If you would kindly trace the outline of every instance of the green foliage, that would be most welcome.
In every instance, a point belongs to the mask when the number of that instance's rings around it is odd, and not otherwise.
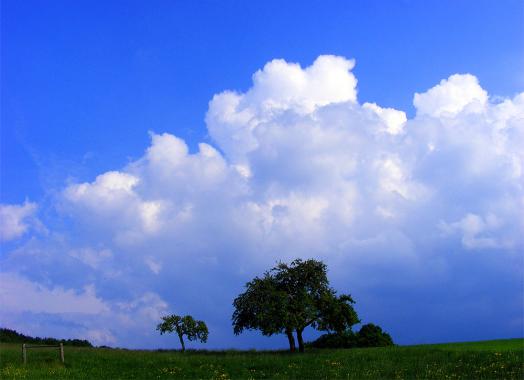
[[[294,351],[294,340],[292,332],[296,332],[300,351],[304,350],[302,332],[306,327],[311,326],[315,329],[341,332],[351,328],[351,326],[359,322],[358,317],[352,306],[354,302],[350,295],[337,295],[335,290],[329,286],[327,275],[327,267],[323,262],[311,259],[305,261],[298,259],[289,264],[281,263],[264,274],[262,278],[257,277],[246,284],[246,290],[234,300],[233,305],[235,309],[232,317],[235,334],[239,334],[245,329],[258,329],[265,335],[271,335],[279,333],[287,333],[290,345],[290,350]]]
[[[328,348],[332,349],[345,348],[345,349],[357,347],[357,336],[354,332],[350,331],[346,331],[341,333],[330,333],[322,335],[314,341],[306,344],[308,347],[315,348]]]
[[[288,299],[286,293],[279,288],[279,284],[269,273],[265,273],[263,278],[256,278],[246,284],[246,291],[237,297],[233,303],[235,310],[233,314],[233,322],[234,332],[237,336],[245,329],[257,329],[267,336],[282,332],[291,321],[288,321],[288,313],[286,312]]]
[[[342,333],[347,330],[350,330],[353,325],[360,322],[356,312],[352,306],[355,303],[350,295],[343,294],[339,296],[336,296],[334,291],[330,291],[325,293],[320,300],[320,305],[321,315],[319,319],[314,322],[314,326],[319,330],[324,331],[334,331],[338,333]]]
[[[198,340],[204,343],[207,341],[209,332],[206,324],[202,321],[195,320],[191,315],[182,316],[174,315],[175,314],[162,317],[163,322],[157,325],[157,329],[161,334],[167,333],[176,332],[179,338],[183,351],[185,351],[185,344],[182,336],[186,336],[189,341]]]
[[[390,335],[385,332],[378,326],[370,323],[362,326],[358,333],[355,333],[349,330],[345,332],[324,334],[312,342],[307,343],[308,347],[321,348],[354,348],[358,347],[362,348],[369,347],[385,347],[394,345],[393,341]]]
[[[439,345],[338,350],[312,350],[302,355],[291,355],[286,352],[270,351],[263,352],[249,351],[188,351],[183,354],[176,351],[149,351],[68,347],[65,351],[65,365],[61,365],[56,351],[41,350],[29,352],[28,364],[23,366],[20,352],[20,345],[0,345],[0,379],[72,379],[276,379],[446,379],[524,379],[524,339],[493,342],[479,342],[455,345],[447,344],[444,349]]]
[[[382,330],[379,326],[370,323],[362,326],[357,335],[358,347],[383,347],[390,346],[394,345],[393,341],[390,335]]]
[[[44,338],[27,336],[23,334],[17,332],[17,331],[5,328],[0,328],[0,342],[5,343],[26,343],[46,345],[56,345],[62,342],[64,345],[82,347],[92,347],[92,344],[88,340],[72,339],[63,339],[47,338],[49,337]]]

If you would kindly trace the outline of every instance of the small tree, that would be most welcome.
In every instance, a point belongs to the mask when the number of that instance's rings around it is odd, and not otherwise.
[[[183,336],[185,335],[189,341],[198,340],[204,343],[207,341],[209,332],[206,324],[202,321],[195,320],[192,316],[188,315],[182,317],[174,314],[162,317],[163,322],[157,325],[157,329],[161,335],[168,332],[176,332],[179,338],[183,353],[185,350],[185,346]]]

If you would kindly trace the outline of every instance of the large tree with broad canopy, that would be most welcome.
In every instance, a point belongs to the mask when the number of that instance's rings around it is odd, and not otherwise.
[[[329,282],[327,278],[327,267],[323,262],[313,259],[305,260],[297,259],[289,264],[279,263],[261,277],[256,277],[245,285],[246,290],[235,299],[233,303],[235,309],[232,317],[235,334],[239,334],[245,329],[257,329],[267,336],[280,333],[286,333],[289,343],[290,351],[296,351],[295,339],[293,335],[295,331],[297,339],[299,351],[304,352],[303,332],[306,327],[310,326],[319,330],[340,332],[350,329],[355,324],[359,322],[358,316],[352,306],[354,302],[350,295],[337,295],[335,290],[329,286]]]

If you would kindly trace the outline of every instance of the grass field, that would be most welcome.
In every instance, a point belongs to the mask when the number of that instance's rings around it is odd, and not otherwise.
[[[374,378],[407,379],[524,379],[524,339],[504,340],[382,348],[338,350],[311,350],[303,354],[290,354],[286,352],[226,351],[190,351],[183,354],[177,351],[150,351],[65,347],[65,366],[60,363],[57,351],[35,350],[29,352],[27,365],[22,365],[21,344],[0,344],[0,379],[162,379],[166,378],[181,379],[365,379]]]

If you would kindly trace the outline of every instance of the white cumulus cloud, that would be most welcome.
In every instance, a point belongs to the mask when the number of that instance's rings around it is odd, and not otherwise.
[[[230,303],[243,283],[280,260],[315,257],[326,261],[335,282],[345,291],[353,289],[379,305],[378,292],[398,286],[431,287],[463,265],[461,251],[476,252],[479,271],[489,268],[518,279],[522,274],[522,263],[503,268],[524,248],[524,94],[494,102],[472,74],[452,75],[427,91],[415,94],[416,117],[409,119],[403,111],[370,103],[359,104],[352,60],[333,56],[320,56],[309,68],[281,60],[273,60],[254,74],[252,86],[244,92],[225,91],[212,97],[205,120],[214,145],[200,143],[196,152],[190,152],[185,141],[169,133],[151,133],[151,144],[142,157],[126,166],[100,175],[89,182],[68,185],[59,196],[59,212],[75,222],[75,229],[60,231],[69,245],[83,245],[66,249],[69,258],[61,264],[59,256],[64,249],[35,248],[39,243],[22,247],[8,257],[9,268],[23,268],[25,274],[35,276],[48,267],[46,280],[59,287],[65,270],[83,273],[97,288],[97,296],[121,317],[122,326],[137,328],[132,319],[151,321],[167,310],[195,311],[197,317],[208,318],[222,337],[230,330]],[[102,330],[89,321],[90,336],[133,341],[116,327]],[[496,251],[502,267],[488,265],[483,251]],[[77,289],[87,284],[68,278]],[[81,297],[92,297],[90,292],[78,290]],[[21,265],[30,259],[40,267]],[[416,320],[419,310],[410,310]]]
[[[443,79],[439,84],[422,94],[416,93],[413,102],[419,115],[427,115],[436,117],[447,116],[453,117],[463,110],[473,112],[482,112],[485,108],[488,98],[487,92],[480,86],[477,78],[470,74],[454,74],[447,79]]]

